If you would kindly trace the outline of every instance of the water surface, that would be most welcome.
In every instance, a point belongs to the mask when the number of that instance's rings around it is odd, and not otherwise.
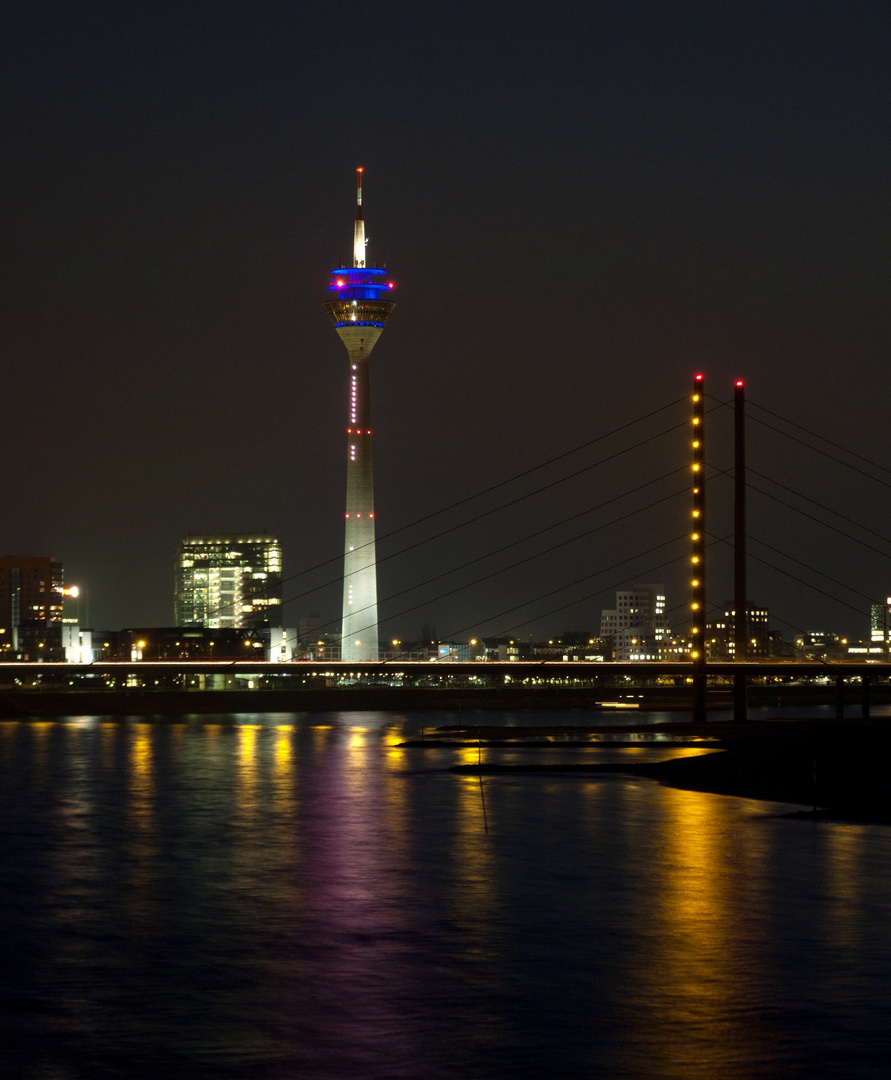
[[[456,777],[447,766],[478,759],[476,747],[414,750],[397,746],[405,737],[455,718],[352,713],[113,720],[77,718],[0,723],[0,913],[4,930],[3,1029],[8,1075],[57,1079],[116,1077],[651,1077],[655,1078],[886,1077],[891,1066],[891,830],[880,826],[800,822],[779,817],[791,807],[666,788],[622,775]],[[486,761],[657,759],[689,750],[656,743],[538,750],[483,747]],[[517,714],[509,723],[565,723],[553,714]]]

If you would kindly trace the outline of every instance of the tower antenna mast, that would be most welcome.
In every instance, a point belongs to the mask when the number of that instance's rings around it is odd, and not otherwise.
[[[365,252],[366,243],[364,222],[362,208],[362,175],[365,169],[360,166],[357,170],[357,207],[354,231],[354,268],[364,268],[366,263]]]

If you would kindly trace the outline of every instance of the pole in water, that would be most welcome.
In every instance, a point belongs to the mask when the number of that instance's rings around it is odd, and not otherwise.
[[[484,822],[484,830],[487,835],[488,831],[488,825],[481,767],[481,726],[478,725],[478,775],[480,790],[481,800]]]

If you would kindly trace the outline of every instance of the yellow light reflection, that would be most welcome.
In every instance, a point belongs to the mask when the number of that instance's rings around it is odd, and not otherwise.
[[[45,749],[48,735],[55,725],[54,721],[31,721],[28,726],[31,733],[37,737],[36,741],[38,745]]]
[[[390,857],[404,864],[410,859],[409,835],[413,815],[409,799],[409,789],[403,774],[409,760],[406,749],[394,745],[405,737],[399,729],[392,728],[382,733],[380,745],[381,761],[380,770],[382,774],[385,809],[383,817],[386,824]]]
[[[861,947],[861,939],[863,928],[860,884],[863,873],[862,862],[864,853],[865,831],[862,826],[848,825],[834,825],[826,834],[825,852],[827,861],[825,869],[830,900],[825,909],[824,933],[828,941],[839,950],[848,950]]]
[[[486,802],[485,780],[481,783],[479,777],[462,776],[455,787],[457,796],[456,831],[452,847],[452,884],[450,901],[458,928],[454,939],[457,957],[474,965],[496,958],[496,944],[488,938],[485,928],[497,923],[498,892],[496,888],[492,841],[487,834],[489,808]],[[463,764],[476,763],[478,749],[465,747],[458,751]]]
[[[238,815],[243,823],[253,823],[257,813],[257,788],[258,776],[257,753],[257,735],[260,725],[245,724],[237,727],[237,765],[236,778]]]
[[[267,853],[263,845],[257,842],[262,827],[268,824],[268,814],[261,815],[259,795],[260,770],[259,766],[258,737],[262,726],[253,724],[240,724],[234,730],[236,742],[234,761],[234,811],[233,820],[238,840],[233,846],[232,861],[235,876],[244,880],[252,880],[260,870]]]
[[[662,803],[661,828],[651,839],[651,879],[646,893],[655,898],[646,933],[641,936],[641,954],[629,967],[629,997],[649,1001],[650,1016],[641,1016],[641,1027],[627,1032],[632,1054],[647,1055],[640,1063],[640,1075],[666,1076],[685,1075],[721,1076],[723,1080],[749,1080],[753,1066],[746,1053],[759,1053],[766,1037],[758,1007],[758,988],[762,979],[758,950],[751,947],[740,913],[745,911],[745,890],[758,891],[763,857],[756,832],[739,829],[737,800],[696,792],[663,788],[653,795]],[[660,1037],[650,1037],[655,1027]]]
[[[103,771],[111,771],[114,767],[116,735],[121,731],[120,725],[106,720],[99,725],[99,750],[100,764]]]
[[[141,725],[136,730],[131,741],[130,752],[131,806],[133,806],[136,819],[140,820],[146,816],[150,816],[153,808],[152,789],[153,762],[152,757],[151,730]]]
[[[287,846],[293,853],[293,846],[297,841],[299,830],[294,827],[297,803],[297,799],[294,781],[295,777],[293,735],[293,726],[278,726],[273,749],[274,772],[273,777],[273,806],[277,826],[285,830],[288,837]]]
[[[128,772],[129,777],[128,834],[129,841],[128,876],[134,891],[132,902],[133,915],[137,918],[145,915],[150,902],[151,887],[154,882],[154,861],[157,855],[157,836],[155,818],[154,768],[152,739],[153,733],[150,725],[140,724],[130,733]]]
[[[333,729],[333,725],[314,725],[311,730],[313,742],[317,752],[322,753],[327,742],[329,732]]]
[[[466,765],[477,764],[481,759],[481,748],[476,746],[473,747],[467,746],[457,748],[457,764]]]
[[[280,730],[274,746],[274,752],[276,769],[276,773],[286,773],[290,772],[291,753],[291,742],[288,732]]]
[[[390,746],[385,749],[387,764],[391,766],[400,766],[405,764],[406,760],[406,753],[405,749],[397,746]]]

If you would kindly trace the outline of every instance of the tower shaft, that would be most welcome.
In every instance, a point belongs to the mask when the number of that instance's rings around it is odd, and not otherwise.
[[[378,627],[371,419],[369,356],[382,331],[378,326],[340,327],[338,333],[349,352],[349,398],[347,436],[347,488],[346,497],[342,623],[342,659],[349,661],[378,661]]]
[[[396,304],[384,298],[394,288],[383,269],[366,264],[361,182],[363,169],[357,171],[357,211],[354,234],[354,266],[333,270],[329,290],[333,297],[324,305],[349,355],[349,391],[347,429],[347,491],[346,496],[341,653],[343,660],[349,662],[376,662],[379,658],[370,386],[369,358]]]

